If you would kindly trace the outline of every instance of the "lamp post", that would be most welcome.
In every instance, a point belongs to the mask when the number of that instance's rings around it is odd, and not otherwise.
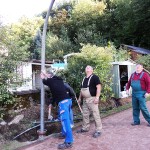
[[[47,13],[44,24],[42,38],[42,42],[41,57],[41,71],[45,70],[45,44],[46,38],[47,26],[50,13],[51,10],[55,1],[56,0],[51,0],[51,2],[48,10]],[[44,115],[45,99],[45,95],[44,86],[42,82],[42,78],[41,80],[41,101],[40,116],[40,130],[38,131],[39,137],[43,138],[44,134],[45,134],[44,125]]]

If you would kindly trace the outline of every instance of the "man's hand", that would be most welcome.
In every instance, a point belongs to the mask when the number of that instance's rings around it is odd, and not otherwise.
[[[53,120],[53,116],[51,115],[49,115],[48,118],[49,120]]]
[[[40,75],[41,79],[44,79],[45,77],[45,76],[42,72]]]
[[[145,95],[145,98],[149,97],[149,94],[147,93],[145,93],[144,97]]]
[[[129,95],[129,90],[126,90],[126,94]]]
[[[95,97],[94,102],[94,104],[98,104],[99,102],[99,97]]]
[[[82,96],[81,91],[80,94],[77,101],[78,101],[79,104],[81,104],[81,100]]]
[[[41,79],[47,79],[48,77],[48,73],[47,75],[45,71],[41,71],[41,75],[40,73]]]
[[[79,104],[81,103],[81,99],[79,99],[77,100]]]

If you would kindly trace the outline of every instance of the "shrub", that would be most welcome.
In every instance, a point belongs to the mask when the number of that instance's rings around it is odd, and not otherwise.
[[[149,72],[150,70],[150,64],[149,66],[150,62],[150,55],[144,55],[146,56],[141,56],[135,61],[138,63],[142,64],[146,70],[147,69]]]
[[[113,54],[112,47],[98,47],[94,45],[86,44],[88,45],[83,45],[83,48],[81,49],[81,53],[70,58],[68,64],[67,70],[66,70],[60,74],[66,78],[66,80],[74,89],[76,92],[78,96],[80,91],[80,86],[83,78],[85,75],[84,71],[86,66],[89,65],[93,66],[94,69],[94,73],[99,76],[102,84],[102,89],[101,100],[105,101],[106,100],[110,98],[113,94],[112,93],[112,87],[111,89],[112,84],[112,80],[110,72],[111,70],[111,63],[113,60]]]

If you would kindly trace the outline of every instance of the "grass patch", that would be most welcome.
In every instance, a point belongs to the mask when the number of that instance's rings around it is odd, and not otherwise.
[[[114,108],[105,112],[101,112],[101,117],[103,118],[113,114],[121,112],[128,109],[132,107],[131,103],[128,103],[128,104],[121,106],[120,106],[116,108]]]
[[[120,106],[116,108],[114,108],[105,112],[101,112],[101,117],[103,118],[113,114],[121,112],[130,108],[132,108],[132,103],[131,102],[125,105],[121,106]],[[147,99],[147,101],[150,101],[150,95]]]
[[[28,143],[24,142],[11,141],[7,141],[7,142],[1,145],[0,144],[0,149],[3,150],[16,150],[16,149],[26,145]]]

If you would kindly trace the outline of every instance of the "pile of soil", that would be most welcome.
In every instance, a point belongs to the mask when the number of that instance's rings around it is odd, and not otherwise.
[[[3,120],[4,121],[8,124],[4,125],[0,125],[0,141],[1,143],[6,141],[13,140],[13,138],[22,132],[29,128],[34,126],[34,121],[39,121],[40,115],[40,105],[36,105],[25,109],[17,113],[15,112],[14,114],[10,114],[4,117]],[[24,134],[17,138],[16,140],[21,141],[19,142],[32,141],[38,139],[37,129],[38,131],[40,127],[39,125],[38,127],[32,130],[31,131]],[[59,123],[55,124],[55,123],[53,124],[45,124],[45,128],[47,129],[47,135],[48,135],[55,132],[61,132],[59,131],[60,127],[60,125]],[[16,116],[21,114],[25,117],[17,124],[13,124],[9,125],[9,122]],[[48,108],[49,107],[45,106],[45,120],[47,120],[48,116]]]
[[[4,120],[7,124],[5,125],[0,125],[0,144],[4,144],[6,141],[10,141],[14,139],[13,138],[22,132],[31,127],[35,124],[32,123],[35,121],[39,121],[40,119],[40,104],[35,104],[27,108],[23,109],[22,111],[16,112],[11,113],[4,117]],[[115,107],[118,107],[122,105],[125,105],[131,102],[131,98],[126,98],[124,99],[115,100],[111,100],[104,102],[100,101],[100,111],[106,111]],[[37,129],[38,131],[40,127],[39,125],[38,127],[22,135],[15,139],[18,140],[20,142],[33,141],[37,139],[38,139]],[[45,129],[47,130],[46,135],[49,135],[53,133],[57,133],[60,132],[61,127],[60,123],[54,123],[48,124],[49,123],[45,124]],[[8,125],[8,123],[16,116],[22,114],[24,117],[18,124],[14,124]],[[73,110],[74,114],[79,115],[81,116],[80,111],[77,105],[76,104],[73,108]],[[45,120],[47,120],[48,116],[48,107],[46,104],[45,109]],[[57,108],[53,108],[52,111],[53,116],[56,117],[57,112]],[[118,102],[118,105],[116,105],[116,102]]]

